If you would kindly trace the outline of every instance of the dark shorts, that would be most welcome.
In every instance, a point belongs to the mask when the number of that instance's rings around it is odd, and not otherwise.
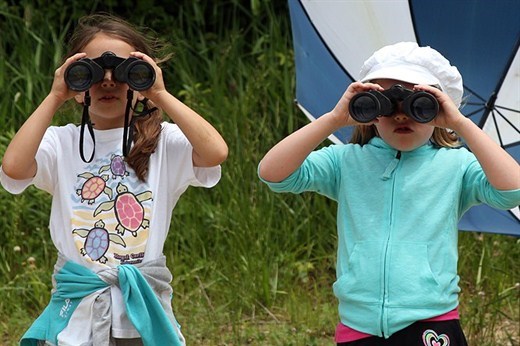
[[[467,346],[467,342],[461,327],[459,320],[450,320],[448,321],[426,322],[417,322],[404,329],[397,332],[387,339],[375,336],[362,339],[350,342],[336,344],[339,346],[425,346]]]

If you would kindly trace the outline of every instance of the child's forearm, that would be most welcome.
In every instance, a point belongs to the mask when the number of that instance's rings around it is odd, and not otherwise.
[[[520,165],[503,149],[468,118],[464,118],[454,129],[462,138],[477,158],[483,169],[491,185],[497,189],[502,190],[507,190],[520,189]]]
[[[259,174],[261,178],[271,182],[278,182],[284,180],[300,166],[308,155],[322,142],[333,133],[343,127],[356,125],[360,125],[349,114],[348,106],[351,98],[357,93],[372,90],[384,90],[381,86],[371,83],[355,82],[349,85],[335,106],[334,109],[297,131],[285,138],[271,149],[262,160],[259,169]],[[375,119],[371,122],[363,125],[370,125],[379,121]]]
[[[336,117],[331,113],[327,113],[316,120],[308,124],[285,138],[277,144],[265,155],[260,164],[259,171],[259,175],[261,178],[271,182],[279,182],[285,179],[297,169],[314,149],[335,131],[341,127]]]
[[[165,90],[156,98],[152,101],[166,113],[180,128],[193,146],[193,160],[194,166],[201,167],[208,167],[215,166],[224,162],[228,154],[228,148],[226,143],[222,137],[214,127],[197,113]]]
[[[26,121],[13,138],[6,150],[2,160],[2,171],[13,179],[19,179],[19,180],[32,178],[36,173],[37,167],[35,157],[46,130],[49,126],[54,115],[63,102],[50,93]]]

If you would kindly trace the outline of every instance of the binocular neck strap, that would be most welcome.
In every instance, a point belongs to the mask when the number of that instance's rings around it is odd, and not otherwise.
[[[92,123],[90,119],[88,111],[91,101],[90,95],[88,89],[85,93],[84,100],[82,118],[81,122],[80,135],[80,141],[79,146],[81,159],[86,163],[90,163],[93,159],[95,152],[95,138]],[[85,159],[84,152],[84,138],[85,126],[87,126],[89,132],[92,139],[93,144],[92,153],[88,160]]]
[[[127,92],[127,102],[125,112],[125,116],[123,136],[123,156],[126,157],[130,151],[133,140],[133,136],[135,124],[137,118],[145,116],[157,110],[157,107],[149,108],[147,104],[148,99],[146,98],[140,101],[136,101],[136,105],[133,107],[131,107],[131,103],[133,98],[133,92],[130,88]],[[142,111],[138,111],[136,108],[138,103],[142,103],[143,107]],[[133,114],[130,118],[130,111],[132,108]]]
[[[124,158],[125,156],[126,158],[130,150],[133,137],[133,131],[130,127],[130,114],[131,104],[133,97],[133,92],[130,88],[127,92],[127,101],[125,111],[123,138],[122,149]],[[133,120],[132,123],[133,125]]]
[[[85,163],[89,163],[93,160],[95,153],[95,137],[93,127],[88,110],[91,103],[91,99],[88,89],[85,93],[80,131],[80,141],[79,145],[80,157]],[[130,151],[133,138],[133,133],[135,120],[139,117],[145,116],[157,110],[157,107],[149,108],[147,105],[148,98],[141,101],[137,101],[136,103],[143,103],[143,111],[138,111],[134,108],[131,105],[133,97],[133,92],[130,88],[127,92],[127,102],[125,110],[125,114],[122,149],[124,157],[126,157]],[[90,158],[87,160],[84,153],[84,138],[85,128],[86,126],[92,139],[93,146]],[[130,112],[131,108],[134,112],[134,116],[130,117]]]

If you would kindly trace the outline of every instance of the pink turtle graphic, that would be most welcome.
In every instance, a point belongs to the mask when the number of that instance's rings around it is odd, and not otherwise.
[[[76,194],[81,197],[81,202],[88,201],[88,204],[94,204],[96,199],[102,192],[106,194],[111,200],[112,196],[112,189],[106,185],[106,181],[108,181],[109,177],[108,175],[95,176],[95,175],[89,172],[85,172],[77,176],[88,180],[83,184],[81,189],[76,189]]]
[[[94,228],[90,229],[85,229],[81,228],[72,230],[72,233],[78,235],[83,238],[86,238],[83,248],[80,249],[80,253],[84,256],[87,255],[94,261],[98,261],[103,264],[107,262],[108,259],[104,256],[109,248],[109,244],[111,241],[126,248],[126,244],[122,238],[117,234],[108,232],[105,228],[105,224],[102,219],[95,223]]]
[[[152,199],[152,195],[151,191],[146,191],[136,195],[131,192],[129,192],[127,187],[121,183],[119,183],[116,188],[117,194],[114,200],[101,203],[96,209],[93,214],[94,217],[100,213],[114,209],[115,215],[118,221],[116,228],[118,234],[124,235],[124,233],[127,229],[135,238],[137,235],[137,231],[142,228],[148,228],[149,224],[149,220],[145,218],[144,209],[141,202]]]
[[[108,165],[102,166],[99,171],[99,173],[101,173],[110,170],[112,173],[112,178],[115,179],[119,176],[119,177],[124,178],[125,176],[129,176],[130,173],[126,170],[126,165],[122,156],[113,154],[111,158],[111,163]]]

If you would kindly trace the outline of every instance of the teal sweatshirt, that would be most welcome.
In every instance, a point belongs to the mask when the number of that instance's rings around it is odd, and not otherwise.
[[[464,148],[438,148],[428,143],[410,152],[398,152],[377,136],[362,147],[356,144],[334,145],[312,152],[298,169],[282,182],[275,183],[264,181],[273,191],[299,193],[306,191],[314,191],[337,201],[337,222],[338,244],[336,269],[337,279],[332,288],[339,302],[339,314],[342,323],[361,332],[387,337],[415,322],[443,314],[458,306],[459,278],[457,271],[458,252],[457,247],[459,218],[473,205],[484,203],[496,208],[508,209],[520,204],[520,190],[498,191],[491,186],[475,156]]]
[[[165,312],[159,300],[147,280],[151,280],[157,288],[168,283],[167,279],[170,274],[165,265],[166,259],[162,257],[154,261],[145,262],[139,266],[127,265],[121,265],[103,274],[108,278],[116,272],[116,280],[122,291],[128,317],[139,333],[145,346],[167,345],[178,346],[183,345],[170,319]],[[109,288],[109,284],[89,269],[71,261],[66,261],[61,255],[57,262],[53,278],[56,284],[49,304],[43,312],[24,335],[20,342],[20,346],[33,346],[40,345],[40,341],[45,341],[50,344],[57,345],[60,332],[67,327],[71,318],[82,299],[104,288]],[[110,345],[110,300],[105,299],[107,306],[100,307],[109,316],[100,320],[94,320],[91,326],[88,321],[77,328],[92,328],[95,345]],[[94,311],[92,315],[103,316]]]

